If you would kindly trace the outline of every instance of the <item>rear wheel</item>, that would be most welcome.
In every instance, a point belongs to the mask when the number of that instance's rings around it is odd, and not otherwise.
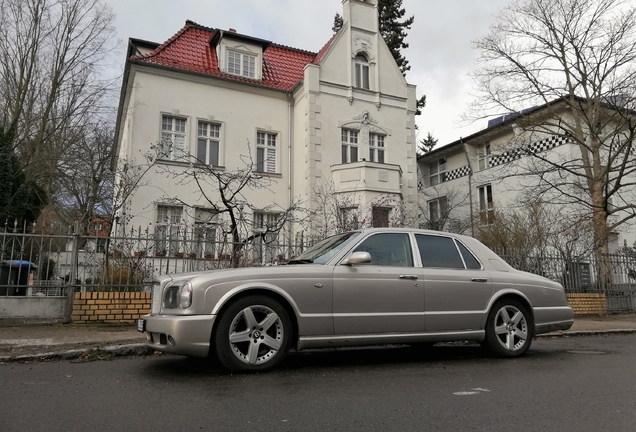
[[[270,370],[279,364],[288,352],[291,343],[292,329],[290,318],[282,305],[270,297],[259,295],[253,295],[238,300],[231,304],[219,317],[219,324],[214,335],[214,342],[219,361],[228,369],[238,372],[254,372]]]
[[[496,355],[502,357],[516,357],[525,353],[529,348],[531,344],[533,333],[533,324],[532,319],[526,307],[518,301],[514,299],[503,299],[495,303],[488,317],[486,328],[486,333],[485,346]]]

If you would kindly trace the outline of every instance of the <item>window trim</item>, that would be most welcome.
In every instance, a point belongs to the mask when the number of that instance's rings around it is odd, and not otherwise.
[[[478,165],[479,171],[488,170],[491,166],[491,157],[492,155],[490,142],[478,145]]]
[[[378,206],[372,205],[371,210],[371,227],[373,228],[377,228],[390,227],[390,218],[391,212],[393,209],[392,207],[382,206]],[[387,211],[386,224],[386,226],[382,225],[376,226],[375,223],[374,215],[376,211]]]
[[[257,72],[258,56],[254,54],[241,51],[236,49],[226,48],[225,61],[226,59],[226,71],[228,74],[256,80],[258,76]],[[230,54],[239,56],[239,73],[234,72],[230,68]],[[245,60],[246,56],[249,59],[253,60],[253,75],[249,75],[250,70],[249,69],[251,65],[248,62],[247,66],[248,70],[248,75],[244,74],[245,70]],[[232,63],[236,63],[235,59]]]
[[[188,117],[176,114],[162,112],[160,115],[160,141],[162,150],[158,156],[160,161],[173,161],[182,162],[186,160],[189,154],[188,135]],[[182,155],[176,155],[175,146],[175,136],[183,136],[183,148],[181,149]],[[184,125],[183,132],[176,130],[176,125],[175,120],[184,120]],[[164,129],[164,119],[170,119],[171,126],[171,130]],[[164,135],[170,135],[169,142],[164,141]],[[169,145],[169,149],[164,148],[165,145]]]
[[[341,146],[342,164],[346,164],[358,162],[360,159],[359,145],[360,131],[356,129],[345,128],[341,128]],[[352,160],[351,151],[352,147],[356,149],[356,160],[354,161]],[[355,142],[351,139],[354,138],[351,134],[355,134]],[[347,138],[345,139],[345,133]]]
[[[223,150],[222,146],[223,138],[223,123],[219,122],[202,119],[197,119],[197,123],[196,160],[199,163],[215,167],[220,167],[224,166],[223,159]],[[217,164],[215,165],[210,163],[210,141],[217,141]],[[199,140],[203,139],[206,140],[206,158],[205,162],[202,162],[199,157]],[[209,135],[210,130],[211,130],[210,126],[214,126],[218,127],[218,136],[216,137]],[[200,135],[200,125],[202,124],[206,125],[206,131],[208,135]]]
[[[448,163],[447,158],[443,157],[438,159],[434,162],[429,164],[429,186],[435,186],[442,183],[446,182],[447,164]],[[438,179],[433,183],[433,178]],[[433,174],[433,168],[435,168],[435,172]],[[442,163],[440,162],[445,161]]]
[[[370,132],[369,135],[369,159],[371,162],[382,163],[382,164],[386,163],[386,148],[385,143],[386,135]],[[379,158],[380,151],[382,155],[382,161],[379,161],[380,157]],[[377,161],[375,156],[375,155],[377,155]],[[381,141],[382,145],[379,145]]]
[[[432,228],[432,225],[439,222],[442,218],[442,208],[441,201],[446,199],[445,208],[446,212],[448,212],[448,199],[446,195],[444,195],[427,201],[428,217],[429,229],[438,231],[442,230],[438,228]],[[432,217],[431,208],[431,204],[437,203],[437,217],[435,218]]]
[[[155,243],[155,247],[154,247],[156,254],[164,254],[159,256],[171,255],[181,251],[182,242],[181,235],[181,227],[183,223],[183,206],[168,204],[160,204],[162,203],[156,205],[156,219],[154,239]],[[167,214],[168,220],[166,221],[160,220],[160,208],[164,208],[168,210]],[[171,210],[179,209],[178,220],[174,222],[170,219],[172,218]],[[157,238],[157,235],[162,229],[164,233],[164,237],[160,239]],[[163,249],[159,249],[160,242],[162,243]],[[176,233],[172,229],[174,226],[176,229]],[[176,239],[171,238],[176,234],[176,235]]]
[[[370,63],[366,56],[362,53],[358,53],[354,59],[354,82],[356,88],[366,90],[370,90]]]
[[[494,194],[492,188],[492,184],[488,183],[478,187],[479,210],[480,220],[480,224],[485,225],[492,225],[494,222]]]
[[[275,174],[280,173],[278,160],[279,156],[278,145],[278,138],[280,134],[274,131],[257,130],[256,135],[256,159],[255,170],[257,173],[268,174]],[[273,171],[269,171],[269,166],[270,157],[266,155],[272,147],[274,152],[273,161]],[[258,163],[258,158],[259,150],[263,150],[263,159],[262,163]],[[270,147],[270,137],[274,136],[274,145]],[[259,143],[260,135],[263,135],[263,143]]]

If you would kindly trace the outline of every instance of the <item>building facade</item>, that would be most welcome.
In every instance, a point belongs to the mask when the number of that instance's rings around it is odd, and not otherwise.
[[[336,203],[331,215],[340,222],[353,207],[364,215],[365,224],[384,225],[417,213],[417,169],[414,114],[416,109],[415,86],[407,84],[378,30],[377,0],[343,0],[343,26],[318,53],[292,48],[230,30],[208,28],[190,21],[172,37],[161,44],[131,38],[127,58],[116,131],[118,186],[123,184],[126,170],[135,164],[145,170],[144,179],[119,198],[119,228],[153,225],[167,237],[178,223],[206,224],[209,236],[218,239],[225,217],[209,204],[221,199],[215,177],[196,182],[190,174],[193,167],[206,167],[214,173],[252,172],[264,187],[245,187],[235,198],[245,202],[244,217],[251,220],[252,229],[274,223],[280,212],[296,203],[314,217],[298,218],[284,230],[291,237],[301,231],[309,235],[324,233],[335,225],[328,217],[316,218],[329,199]],[[147,155],[154,152],[150,169]]]
[[[527,214],[533,203],[540,203],[548,220],[542,222],[553,228],[559,225],[564,236],[573,234],[583,242],[592,243],[590,200],[585,191],[587,186],[576,173],[582,169],[581,148],[558,124],[575,124],[572,112],[563,101],[557,101],[491,120],[486,129],[436,149],[419,157],[420,224],[424,227],[479,236],[480,227],[492,225],[497,213]],[[600,159],[615,158],[613,173],[607,177],[613,182],[620,171],[620,160],[624,161],[627,165],[622,187],[608,200],[608,207],[622,203],[627,207],[636,200],[635,174],[633,170],[635,154],[633,144],[628,144],[625,150],[614,150],[610,143],[600,154]],[[632,246],[636,240],[636,228],[632,220],[611,230],[609,249],[612,253],[622,246]],[[634,210],[628,208],[609,215],[608,226],[628,217]],[[588,236],[581,232],[589,229]],[[616,132],[610,129],[609,136]],[[628,132],[628,141],[633,140]]]

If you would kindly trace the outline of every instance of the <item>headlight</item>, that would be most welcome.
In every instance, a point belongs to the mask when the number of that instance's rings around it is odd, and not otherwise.
[[[193,288],[191,283],[190,282],[186,282],[181,288],[180,295],[180,306],[182,309],[186,309],[190,307],[192,304],[192,294]]]

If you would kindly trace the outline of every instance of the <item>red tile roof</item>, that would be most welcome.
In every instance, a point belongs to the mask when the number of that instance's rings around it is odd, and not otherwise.
[[[317,63],[322,57],[336,36],[334,35],[318,54],[311,52],[275,44],[270,44],[263,53],[263,75],[261,81],[219,72],[216,50],[210,44],[210,39],[216,30],[201,26],[191,21],[186,21],[185,26],[173,36],[150,53],[139,56],[132,56],[131,60],[146,62],[209,75],[226,77],[230,79],[281,90],[291,90],[295,84],[304,78],[304,67],[310,63]]]

